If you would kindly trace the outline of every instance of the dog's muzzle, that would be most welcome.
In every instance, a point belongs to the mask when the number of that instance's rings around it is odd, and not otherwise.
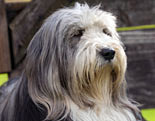
[[[113,59],[115,55],[115,51],[111,49],[107,48],[105,48],[101,50],[100,53],[104,58],[105,60],[109,61]]]

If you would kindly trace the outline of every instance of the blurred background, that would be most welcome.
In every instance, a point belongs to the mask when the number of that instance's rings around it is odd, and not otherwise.
[[[128,58],[128,67],[126,77],[128,84],[128,93],[130,97],[140,103],[141,105],[140,107],[142,114],[146,121],[155,121],[155,0],[84,0],[90,5],[96,5],[100,3],[102,4],[102,9],[113,13],[117,18],[118,31],[120,35],[122,40],[126,47],[126,51]],[[26,49],[30,41],[35,33],[40,27],[46,17],[47,17],[55,11],[60,8],[73,5],[77,0],[0,0],[0,85],[1,85],[8,80],[19,76],[24,66],[24,61],[26,53]],[[77,1],[83,3],[83,0],[79,0]],[[0,93],[4,90],[0,90]]]

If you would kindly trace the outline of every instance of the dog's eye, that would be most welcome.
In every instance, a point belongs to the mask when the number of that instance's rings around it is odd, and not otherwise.
[[[83,35],[84,31],[83,29],[76,31],[73,35],[73,37],[81,37]]]
[[[70,39],[70,43],[69,43],[72,49],[73,48],[77,45],[77,42],[78,44],[80,40],[83,35],[84,31],[85,30],[81,29],[77,31],[76,31],[73,33],[72,34]]]
[[[109,36],[111,36],[111,33],[108,31],[109,30],[105,28],[101,31],[103,31],[103,33]]]

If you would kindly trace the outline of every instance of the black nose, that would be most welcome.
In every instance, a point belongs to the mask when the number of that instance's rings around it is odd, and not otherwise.
[[[104,58],[105,60],[109,60],[109,61],[113,59],[115,55],[115,51],[111,49],[105,48],[106,49],[102,49],[100,52],[100,53]]]

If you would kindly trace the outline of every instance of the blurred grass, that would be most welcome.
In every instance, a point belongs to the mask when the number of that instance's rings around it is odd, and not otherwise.
[[[155,109],[142,109],[141,111],[142,115],[146,121],[155,121]]]
[[[0,86],[3,84],[7,81],[8,81],[9,77],[8,79],[8,74],[6,73],[2,74],[0,74]]]

